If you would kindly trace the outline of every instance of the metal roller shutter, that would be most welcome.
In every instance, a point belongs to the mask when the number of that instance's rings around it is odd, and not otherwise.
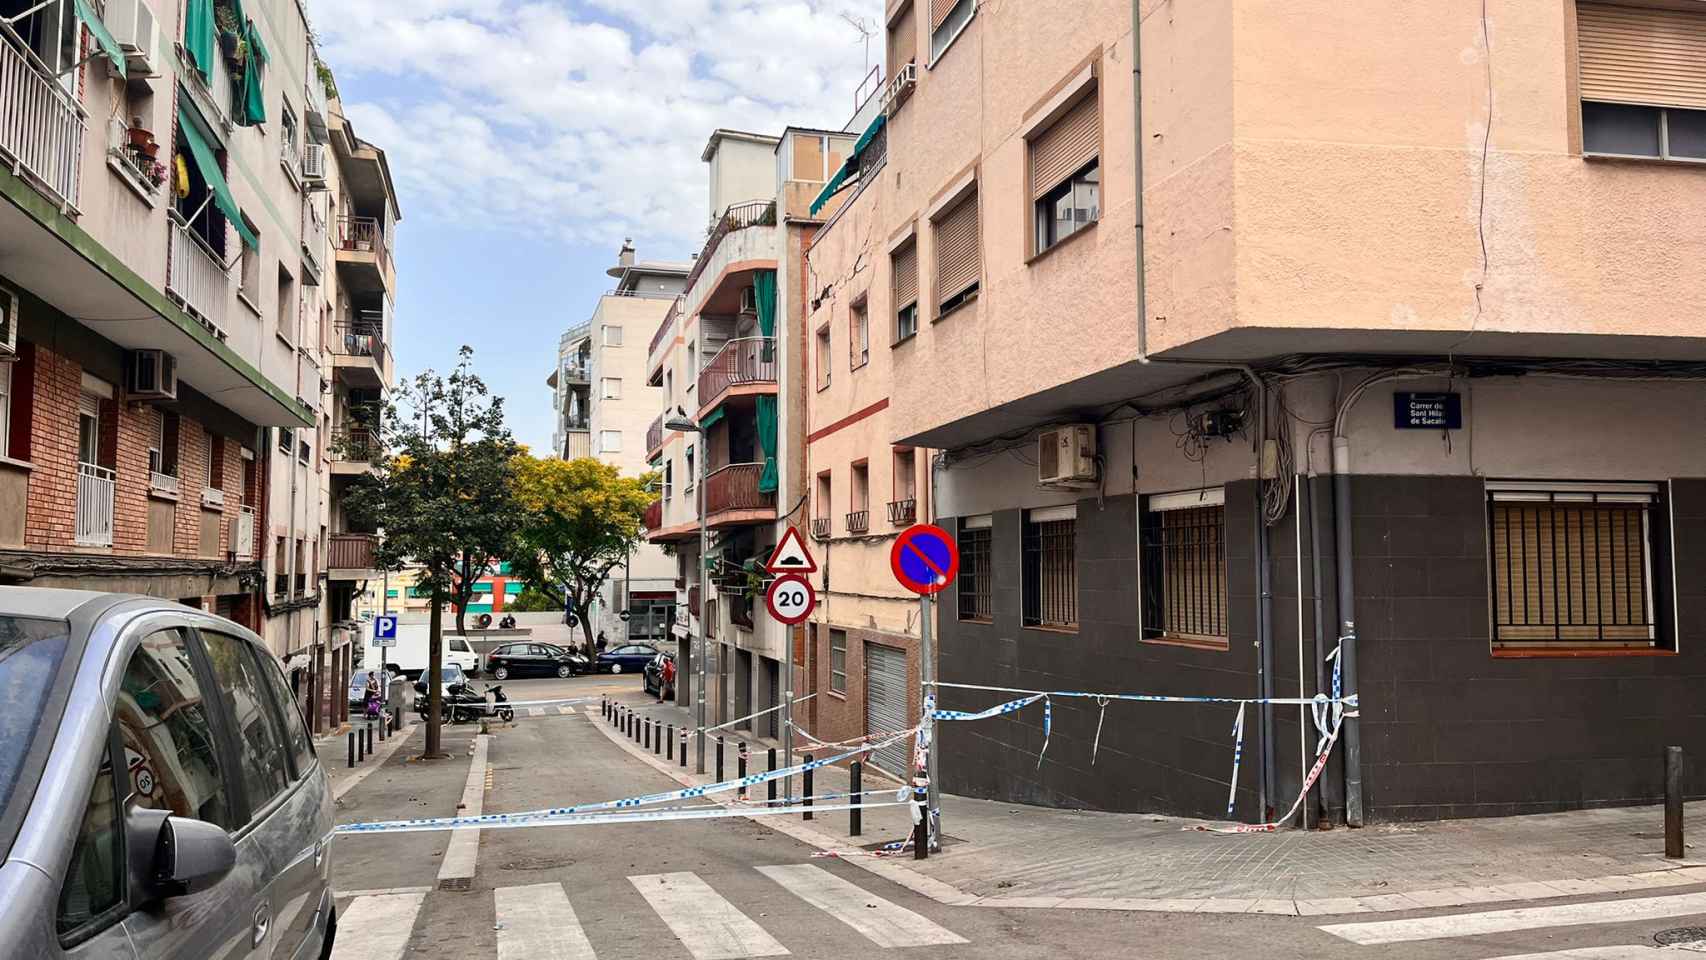
[[[1706,110],[1706,15],[1680,11],[1583,2],[1577,8],[1580,95],[1584,100]]]
[[[908,726],[908,695],[906,654],[902,650],[866,643],[865,648],[866,735],[902,730]],[[872,758],[876,766],[903,779],[910,777],[911,739],[905,739],[876,752]]]
[[[957,5],[960,0],[930,0],[930,9],[931,29],[932,33],[939,29]]]
[[[1084,167],[1097,156],[1100,148],[1100,121],[1097,98],[1093,91],[1032,140],[1030,146],[1032,199],[1039,199]]]
[[[892,284],[894,308],[897,313],[918,300],[917,258],[917,248],[915,243],[909,242],[905,247],[892,255]]]
[[[936,237],[937,295],[939,303],[957,295],[980,279],[978,195],[974,192],[959,203],[936,224]]]

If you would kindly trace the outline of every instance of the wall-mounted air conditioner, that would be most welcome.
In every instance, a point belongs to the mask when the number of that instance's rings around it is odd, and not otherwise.
[[[301,169],[301,175],[305,182],[312,186],[324,186],[326,175],[326,147],[322,144],[310,143],[303,146]]]
[[[19,322],[19,298],[15,292],[5,287],[0,287],[0,359],[9,360],[17,358],[17,330]]]
[[[161,349],[133,350],[129,355],[129,379],[127,392],[130,398],[136,400],[176,400],[178,383],[175,358]]]
[[[739,312],[755,314],[757,311],[755,286],[746,286],[741,289],[740,296],[740,305]]]
[[[145,0],[108,0],[104,17],[107,27],[125,55],[127,69],[148,76],[156,74],[154,66],[157,34],[155,16]]]
[[[1096,433],[1094,425],[1069,425],[1042,431],[1038,440],[1039,484],[1056,484],[1094,482],[1097,477],[1096,452]]]

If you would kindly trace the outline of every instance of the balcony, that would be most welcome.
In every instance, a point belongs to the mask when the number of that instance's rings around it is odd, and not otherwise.
[[[755,200],[729,206],[723,215],[712,222],[707,239],[700,255],[696,260],[685,281],[685,289],[691,290],[699,276],[703,273],[723,239],[732,233],[753,227],[776,225],[776,205],[774,200]]]
[[[334,335],[329,347],[333,357],[334,374],[340,376],[351,386],[363,389],[379,389],[385,386],[390,357],[389,347],[385,337],[385,324],[382,315],[372,311],[364,311],[357,319],[334,324]]]
[[[212,251],[201,237],[194,233],[174,210],[170,215],[168,292],[221,338],[225,338],[228,305],[230,298],[230,277],[221,258]]]
[[[889,502],[887,506],[890,524],[898,526],[907,526],[916,522],[916,498],[907,499]]]
[[[368,427],[350,427],[333,431],[330,455],[334,475],[358,475],[373,473],[373,461],[383,453],[378,431]]]
[[[341,580],[371,579],[378,576],[376,553],[379,538],[374,534],[346,533],[330,535],[329,539],[327,571],[329,580]]]
[[[323,263],[329,243],[328,230],[324,215],[320,211],[320,202],[311,200],[307,205],[309,213],[305,221],[302,243],[304,269],[303,274],[305,283],[312,286],[319,286],[323,279]]]
[[[685,297],[678,294],[667,311],[659,327],[655,332],[648,349],[648,386],[662,386],[662,367],[667,356],[668,350],[660,352],[660,348],[672,334],[684,304]]]
[[[776,495],[774,491],[763,493],[758,488],[763,466],[760,462],[727,465],[715,471],[706,478],[704,495],[707,526],[726,527],[773,521],[776,515]]]
[[[233,537],[232,550],[239,559],[248,560],[254,558],[255,535],[257,526],[257,513],[253,506],[244,505],[240,509]]]
[[[866,533],[869,528],[869,510],[860,510],[850,512],[845,516],[846,526],[849,533]]]
[[[114,495],[117,475],[114,470],[87,463],[79,462],[77,472],[77,493],[75,523],[75,541],[78,545],[112,547],[114,528]]]
[[[367,294],[380,293],[390,289],[392,268],[389,257],[388,240],[377,217],[339,217],[337,225],[336,256],[341,278],[354,292]]]
[[[667,414],[660,414],[653,422],[648,429],[646,437],[646,457],[648,461],[654,459],[662,449],[664,440],[664,424]]]
[[[591,365],[589,361],[576,360],[567,362],[563,366],[562,373],[564,381],[569,384],[590,384]]]
[[[700,412],[701,418],[730,396],[776,392],[778,352],[774,338],[750,337],[730,340],[701,372],[698,381],[698,393],[701,403]]]
[[[62,205],[75,209],[78,203],[82,148],[86,128],[85,113],[66,89],[52,79],[52,72],[33,55],[20,52],[29,45],[19,41],[10,26],[0,26],[0,155],[11,161],[4,165],[22,170],[43,190]]]
[[[818,541],[828,541],[831,531],[831,522],[829,517],[821,517],[811,519],[811,538]]]
[[[661,498],[652,502],[646,509],[643,516],[643,527],[648,531],[654,531],[662,528],[663,501]]]

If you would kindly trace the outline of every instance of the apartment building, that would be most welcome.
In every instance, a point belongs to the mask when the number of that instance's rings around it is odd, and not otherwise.
[[[554,426],[552,455],[565,459],[575,459],[591,456],[590,412],[591,326],[590,322],[571,327],[559,339],[557,367],[545,382],[552,391]]]
[[[1706,597],[1693,573],[1706,558],[1706,449],[1698,430],[1706,260],[1698,256],[1706,138],[1706,15],[1683,3],[1637,2],[1433,7],[1419,20],[1388,4],[1176,5],[1085,2],[1068,18],[1047,5],[902,0],[888,3],[889,93],[880,221],[866,249],[889,265],[887,300],[874,338],[892,366],[889,441],[941,450],[932,501],[965,557],[938,620],[942,680],[1006,688],[1231,697],[1310,697],[1332,691],[1336,663],[1361,703],[1295,824],[1490,815],[1651,801],[1662,795],[1661,747],[1706,748],[1698,719]],[[1212,816],[1258,821],[1288,813],[1315,758],[1318,728],[1304,707],[1251,707],[1242,771],[1234,782],[1234,707],[1053,699],[1051,731],[1040,708],[941,730],[941,785],[951,792],[1052,805]],[[1001,695],[945,687],[943,706],[980,709]],[[1706,772],[1692,772],[1686,791],[1706,794]]]
[[[5,582],[147,593],[211,609],[255,629],[287,663],[307,713],[318,727],[342,717],[344,696],[329,694],[336,671],[349,669],[319,609],[326,504],[315,469],[326,413],[321,305],[326,302],[325,144],[332,115],[306,19],[298,5],[281,0],[200,4],[161,0],[0,2],[0,191],[0,361],[0,489]]]

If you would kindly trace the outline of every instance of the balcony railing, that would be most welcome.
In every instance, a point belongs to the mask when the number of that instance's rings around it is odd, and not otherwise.
[[[347,216],[339,218],[339,249],[360,252],[376,252],[382,249],[381,227],[378,219],[370,217],[354,217]]]
[[[230,277],[223,263],[174,211],[170,218],[168,292],[177,297],[182,303],[223,336],[230,283]]]
[[[862,533],[867,531],[869,527],[869,510],[864,510],[849,512],[846,516],[846,526],[848,531],[854,533]]]
[[[685,281],[685,289],[691,290],[696,280],[707,266],[712,255],[724,237],[732,232],[756,226],[773,226],[776,222],[776,201],[756,200],[730,206],[723,215],[713,220],[709,228],[707,240]]]
[[[665,414],[660,414],[653,422],[648,429],[646,437],[646,448],[648,456],[661,449],[663,445]]]
[[[335,534],[330,536],[328,547],[328,569],[347,570],[375,570],[378,536],[370,534]]]
[[[776,505],[776,492],[760,492],[758,488],[763,466],[760,462],[727,465],[713,472],[706,478],[705,507],[708,516],[728,511],[759,510],[774,510]]]
[[[100,546],[111,546],[113,541],[114,521],[114,495],[116,474],[114,470],[86,463],[78,463],[75,540],[79,545]]]
[[[775,383],[777,379],[778,353],[774,338],[751,337],[729,340],[700,374],[698,382],[699,398],[702,403],[709,403],[732,386],[755,383]]]
[[[365,314],[356,320],[341,321],[334,324],[334,336],[330,345],[331,351],[334,355],[375,359],[382,371],[387,364],[389,349],[385,339],[384,321],[377,316]]]
[[[303,245],[317,270],[323,266],[324,255],[329,241],[326,222],[319,210],[318,201],[308,203],[309,211],[304,230]]]
[[[888,503],[888,514],[891,525],[910,525],[916,521],[916,499],[910,498],[905,500],[892,501]]]
[[[652,338],[648,351],[648,355],[655,353],[672,329],[684,302],[684,296],[677,295],[666,313],[662,322]]]
[[[830,518],[823,517],[811,519],[811,535],[813,539],[821,541],[828,540],[830,533]]]
[[[590,362],[578,362],[572,361],[564,364],[563,369],[563,376],[569,383],[586,383],[590,382],[591,367]]]
[[[234,553],[241,559],[253,559],[257,517],[255,507],[244,505],[240,509],[234,534],[232,548]]]
[[[334,461],[349,463],[370,463],[381,453],[378,432],[368,427],[354,427],[334,431],[331,457]]]
[[[86,128],[84,113],[69,92],[52,78],[52,72],[33,55],[22,52],[30,46],[20,41],[10,26],[0,24],[0,150],[60,200],[73,208],[78,204],[82,146]]]
[[[653,501],[646,509],[643,518],[644,528],[649,531],[655,531],[662,528],[663,502],[661,498]]]

